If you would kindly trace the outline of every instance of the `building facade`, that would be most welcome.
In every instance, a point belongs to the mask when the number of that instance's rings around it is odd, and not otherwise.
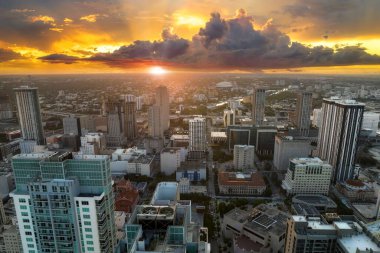
[[[45,145],[45,140],[42,123],[39,100],[38,89],[26,86],[22,86],[14,89],[16,97],[16,101],[17,105],[19,122],[21,129],[23,139],[27,141],[36,141],[37,145]]]
[[[284,136],[276,135],[275,140],[273,160],[273,164],[276,170],[287,170],[289,164],[289,160],[298,157],[308,157],[311,153],[311,146],[309,140],[297,139],[291,136]]]
[[[254,169],[255,152],[255,148],[254,146],[246,145],[235,145],[234,148],[233,158],[234,168],[238,170],[243,170]]]
[[[296,194],[320,194],[327,195],[329,191],[330,184],[332,172],[332,166],[324,162],[318,158],[295,158],[290,160],[288,170],[282,184],[283,189],[287,191],[287,194],[291,195]]]
[[[205,152],[207,149],[207,140],[206,123],[206,119],[202,117],[196,117],[196,118],[189,120],[189,150],[192,151],[201,152]]]
[[[266,189],[266,185],[264,180],[262,176],[259,172],[251,173],[245,173],[223,172],[218,172],[218,184],[220,193],[224,194],[233,195],[259,195],[263,194]]]
[[[81,136],[81,129],[80,118],[71,115],[68,117],[63,118],[63,126],[64,134],[70,135],[71,134],[78,136]]]
[[[264,121],[265,111],[265,99],[266,95],[265,93],[265,89],[261,88],[255,88],[254,91],[252,99],[252,116],[253,124],[256,125],[263,125]]]
[[[224,114],[223,119],[224,123],[224,127],[227,127],[231,125],[235,125],[236,110],[234,109],[226,109],[225,111],[224,109]]]
[[[304,92],[300,92],[297,94],[296,115],[296,125],[300,132],[301,136],[308,136],[308,134],[310,127],[310,119],[312,107],[312,93],[310,92],[302,91]]]
[[[334,171],[333,176],[333,182],[339,181],[342,182],[354,177],[354,170],[359,134],[361,129],[364,107],[365,105],[354,100],[342,100],[336,97],[323,100],[322,111],[322,125],[319,132],[317,152],[319,157],[333,166]]]
[[[160,86],[156,88],[155,93],[155,105],[161,106],[160,107],[161,123],[161,127],[162,131],[165,131],[169,129],[170,122],[169,113],[170,115],[169,106],[169,97],[168,90],[166,86]]]
[[[154,105],[150,107],[148,111],[148,132],[149,136],[153,137],[158,138],[163,136],[163,130],[161,127],[161,110],[160,106],[156,105]]]
[[[114,221],[114,197],[113,193],[109,157],[96,155],[74,155],[70,153],[46,152],[16,155],[13,159],[12,164],[16,180],[16,190],[10,194],[13,198],[24,252],[114,252],[117,244]]]

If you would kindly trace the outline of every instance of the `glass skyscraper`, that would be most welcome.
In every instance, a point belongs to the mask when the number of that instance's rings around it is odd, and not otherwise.
[[[11,195],[14,200],[19,228],[24,252],[32,253],[43,252],[113,252],[117,245],[114,221],[114,200],[109,160],[108,156],[98,155],[76,155],[66,152],[42,152],[44,153],[21,154],[14,157],[12,162],[16,183],[16,189]]]

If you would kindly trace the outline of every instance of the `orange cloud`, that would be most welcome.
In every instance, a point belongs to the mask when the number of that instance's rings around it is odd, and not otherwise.
[[[47,24],[48,23],[52,24],[55,23],[55,19],[53,17],[49,16],[48,16],[38,15],[40,16],[35,16],[31,18],[32,22],[36,22],[40,21]]]
[[[82,20],[93,23],[96,22],[97,18],[99,15],[100,14],[89,14],[91,15],[84,16],[79,19]]]

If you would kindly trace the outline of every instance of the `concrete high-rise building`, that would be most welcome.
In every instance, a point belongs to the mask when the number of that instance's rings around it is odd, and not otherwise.
[[[205,152],[207,149],[207,136],[206,123],[206,119],[202,117],[196,117],[193,119],[189,120],[189,150],[195,152]]]
[[[289,164],[289,160],[298,157],[308,157],[311,153],[311,146],[309,140],[300,139],[296,139],[291,136],[282,136],[276,135],[275,140],[274,152],[273,159],[273,164],[276,170],[287,170]]]
[[[45,153],[24,154],[16,155],[13,159],[12,165],[16,180],[16,189],[11,195],[14,201],[23,250],[25,252],[114,252],[117,244],[114,220],[114,202],[109,155],[74,155],[68,152],[43,152]]]
[[[155,104],[159,106],[160,106],[161,123],[161,127],[162,131],[165,131],[169,129],[170,122],[169,113],[170,115],[169,106],[169,96],[168,91],[166,86],[160,86],[156,88],[155,93]]]
[[[162,126],[161,121],[161,111],[160,106],[156,105],[154,105],[150,107],[148,111],[148,132],[149,136],[154,137],[162,137],[163,135],[163,131],[161,127]]]
[[[357,150],[358,139],[361,128],[364,109],[365,105],[354,100],[342,100],[336,97],[331,97],[333,98],[323,100],[322,110],[323,114],[322,119],[322,125],[319,131],[317,153],[320,158],[333,166],[334,171],[332,180],[342,182],[354,177],[355,158]]]
[[[316,127],[320,128],[322,123],[322,109],[318,108],[317,108],[313,110],[313,117],[312,124],[315,128]]]
[[[125,108],[125,124],[124,122],[125,127],[124,131],[125,135],[126,138],[130,140],[136,138],[137,134],[137,130],[136,113],[137,109],[136,104],[136,97],[133,95],[123,95],[124,104]]]
[[[36,145],[44,145],[45,141],[40,110],[39,98],[38,93],[38,89],[27,86],[23,86],[14,89],[16,97],[16,101],[17,105],[19,122],[21,129],[23,139],[27,141],[31,140],[36,141]]]
[[[380,247],[377,245],[378,241],[363,228],[362,222],[357,221],[354,217],[337,216],[335,220],[329,223],[322,217],[314,217],[300,216],[296,216],[292,216],[287,222],[286,238],[284,252],[287,253],[315,253],[324,252],[331,253],[335,252],[346,253],[357,252],[355,253],[376,252],[380,252]]]
[[[254,91],[252,98],[252,120],[254,125],[263,125],[264,121],[265,111],[265,99],[266,95],[265,93],[265,89],[261,88],[256,88]]]
[[[286,193],[290,195],[297,194],[321,194],[326,195],[328,194],[331,180],[332,166],[318,158],[295,158],[290,160],[288,170],[285,178],[282,183],[282,188],[288,192]]]
[[[121,146],[124,142],[125,119],[125,108],[122,100],[116,101],[109,100],[106,104],[107,111],[107,145],[114,147]]]
[[[242,170],[253,169],[254,167],[255,152],[255,148],[254,146],[246,145],[235,145],[234,148],[233,158],[234,168],[238,170]]]
[[[308,136],[309,131],[310,127],[310,119],[312,107],[312,94],[313,93],[304,91],[297,94],[296,116],[296,125],[300,132],[301,136]]]
[[[0,120],[5,119],[9,119],[13,117],[12,107],[10,101],[10,99],[8,95],[0,95]]]
[[[142,110],[142,107],[144,103],[144,97],[142,96],[137,96],[136,99],[136,107],[138,111]]]
[[[363,116],[363,120],[361,129],[364,130],[368,130],[369,132],[369,136],[371,137],[375,137],[378,130],[378,127],[380,115],[379,113],[371,112],[364,112]]]
[[[231,125],[235,125],[236,110],[232,109],[225,109],[224,112],[224,118],[223,116],[224,123],[224,127],[227,127]]]
[[[80,118],[71,115],[68,117],[63,118],[63,126],[64,134],[72,134],[74,135],[81,136],[81,129]]]

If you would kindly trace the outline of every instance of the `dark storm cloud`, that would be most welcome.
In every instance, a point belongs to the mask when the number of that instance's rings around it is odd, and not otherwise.
[[[80,60],[86,60],[103,62],[111,66],[131,65],[135,62],[142,63],[157,62],[164,64],[193,68],[231,68],[240,69],[291,68],[321,66],[352,65],[357,64],[380,64],[380,56],[368,54],[361,45],[332,48],[320,46],[312,47],[296,42],[292,42],[290,38],[269,21],[261,30],[257,29],[253,26],[252,17],[247,15],[244,10],[240,10],[234,19],[222,19],[218,13],[211,14],[210,20],[190,41],[180,38],[169,30],[164,30],[162,34],[162,40],[153,42],[145,41],[136,41],[130,45],[121,47],[114,52],[98,54]]]
[[[380,35],[380,26],[376,25],[380,23],[380,17],[379,13],[380,7],[380,1],[376,0],[299,0],[292,4],[284,6],[283,10],[290,15],[295,24],[304,22],[313,24],[307,31],[304,31],[305,35],[334,38],[341,38],[361,35],[367,36]]]
[[[52,63],[60,63],[71,64],[76,62],[80,59],[78,57],[66,55],[67,54],[52,54],[45,56],[37,58],[43,61],[49,62]]]
[[[0,62],[11,61],[9,60],[19,59],[23,57],[19,54],[11,50],[7,49],[0,48]]]

